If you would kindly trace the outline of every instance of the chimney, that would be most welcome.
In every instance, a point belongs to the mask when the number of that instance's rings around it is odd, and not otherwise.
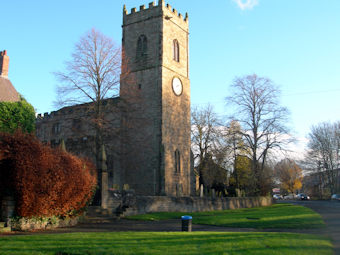
[[[9,57],[7,55],[7,51],[5,50],[0,52],[0,76],[6,77],[6,78],[8,77],[9,63]]]

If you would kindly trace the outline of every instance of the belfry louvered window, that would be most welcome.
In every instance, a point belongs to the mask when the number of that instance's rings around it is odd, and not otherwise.
[[[140,35],[138,39],[137,44],[136,59],[138,60],[146,58],[147,54],[147,39],[145,35]]]
[[[180,60],[179,44],[177,40],[175,39],[173,42],[173,59],[177,62],[181,61]]]
[[[180,153],[178,149],[177,148],[174,154],[175,158],[175,171],[176,173],[180,173],[181,169],[181,166]]]

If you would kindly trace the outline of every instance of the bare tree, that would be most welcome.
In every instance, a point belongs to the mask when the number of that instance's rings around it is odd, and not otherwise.
[[[103,139],[105,127],[109,126],[109,121],[115,121],[108,118],[107,114],[108,108],[117,108],[116,105],[108,103],[107,99],[119,96],[119,87],[120,83],[129,77],[128,64],[128,60],[122,61],[124,54],[121,48],[114,43],[113,40],[95,29],[92,29],[83,35],[76,44],[70,60],[65,63],[65,71],[54,73],[59,83],[57,86],[57,100],[56,104],[60,106],[68,106],[82,104],[82,108],[87,113],[83,115],[83,119],[93,132],[95,145],[93,149],[99,176],[101,167],[101,150],[104,143]],[[120,109],[110,109],[112,112]]]
[[[82,37],[76,45],[70,61],[66,62],[65,72],[56,72],[55,75],[60,82],[57,88],[57,103],[61,106],[66,106],[90,102],[91,109],[93,113],[92,119],[92,123],[95,128],[96,151],[98,152],[102,145],[103,127],[105,120],[103,109],[105,99],[118,96],[119,92],[119,85],[121,80],[128,76],[127,66],[122,66],[122,49],[114,43],[111,39],[95,29],[91,29]]]
[[[104,99],[111,97],[118,96],[120,83],[122,51],[120,47],[115,45],[112,39],[93,28],[84,35],[75,46],[75,50],[72,54],[72,59],[66,62],[65,72],[55,72],[57,79],[61,82],[57,87],[57,92],[58,96],[57,103],[62,106],[73,105],[88,102],[94,102],[98,111],[100,111],[101,103]]]
[[[199,175],[201,184],[210,185],[214,182],[214,175],[209,173],[210,169],[208,168],[214,165],[223,165],[223,145],[221,144],[222,140],[223,127],[221,127],[219,120],[211,105],[207,105],[206,107],[200,108],[193,108],[191,115],[191,131],[192,149],[194,156],[196,168]],[[206,179],[206,182],[203,180]]]
[[[192,125],[191,133],[192,147],[194,155],[196,162],[202,162],[206,155],[209,153],[211,154],[214,149],[216,148],[216,144],[218,141],[219,132],[218,131],[219,120],[211,105],[209,105],[203,108],[196,108],[198,107],[192,109],[191,118],[191,127]]]
[[[339,177],[340,155],[340,122],[332,123],[325,122],[311,127],[311,131],[308,136],[309,136],[309,140],[308,147],[309,148],[307,161],[311,164],[311,168],[313,172],[318,174],[320,183],[320,188],[328,188],[331,193],[337,193],[340,189]]]
[[[232,95],[226,98],[227,105],[235,106],[236,111],[232,119],[240,123],[241,127],[240,131],[244,141],[244,145],[247,150],[252,161],[252,171],[254,179],[254,194],[264,194],[268,192],[261,190],[260,185],[268,154],[272,149],[277,148],[281,149],[283,145],[288,141],[284,135],[288,134],[288,129],[286,125],[289,114],[287,108],[281,106],[279,101],[280,93],[279,89],[270,79],[259,77],[255,74],[242,77],[237,77],[231,85],[232,91]]]

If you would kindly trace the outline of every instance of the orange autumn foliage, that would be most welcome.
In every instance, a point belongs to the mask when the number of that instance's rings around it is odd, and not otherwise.
[[[44,145],[34,136],[17,132],[13,134],[0,133],[0,198],[9,193],[14,196],[16,203],[16,214],[23,217],[40,216],[53,216],[51,215],[63,216],[74,215],[82,211],[91,200],[97,183],[95,166],[89,161],[77,157],[60,149],[53,149],[46,145]]]

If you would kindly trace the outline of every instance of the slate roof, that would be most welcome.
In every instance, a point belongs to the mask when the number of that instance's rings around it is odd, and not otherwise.
[[[0,102],[15,102],[20,100],[20,97],[18,93],[12,84],[9,79],[0,76]]]

